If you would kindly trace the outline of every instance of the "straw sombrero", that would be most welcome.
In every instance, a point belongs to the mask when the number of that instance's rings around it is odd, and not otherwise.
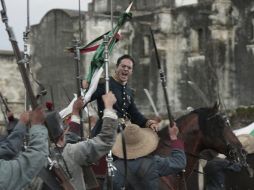
[[[145,156],[152,152],[156,149],[158,144],[159,138],[157,134],[149,128],[140,128],[138,125],[132,124],[126,126],[123,133],[124,135],[126,146],[127,155],[127,159],[133,159]],[[123,159],[122,137],[121,133],[120,135],[119,133],[116,138],[116,141],[112,149],[112,153],[116,156]]]
[[[254,137],[248,134],[242,134],[238,136],[237,137],[241,143],[243,147],[247,152],[249,154],[250,154],[254,153]]]

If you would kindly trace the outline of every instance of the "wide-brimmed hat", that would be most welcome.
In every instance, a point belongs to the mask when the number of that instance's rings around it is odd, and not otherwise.
[[[157,134],[149,128],[141,128],[137,125],[133,124],[128,124],[125,128],[123,133],[124,135],[126,146],[127,155],[127,159],[133,159],[145,156],[154,151],[157,147],[159,140],[159,138]],[[116,141],[112,149],[112,153],[116,156],[123,159],[122,137],[121,133],[120,135],[119,133],[116,138]]]
[[[243,147],[247,152],[249,154],[250,154],[254,153],[254,145],[253,147],[254,143],[254,137],[248,134],[242,134],[238,136],[237,137],[241,143]]]

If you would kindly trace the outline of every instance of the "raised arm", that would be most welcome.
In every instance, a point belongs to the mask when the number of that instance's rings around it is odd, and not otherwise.
[[[117,120],[117,116],[114,110],[113,109],[113,105],[116,101],[116,99],[113,93],[111,92],[110,92],[104,95],[103,94],[103,99],[105,107],[103,119],[102,132],[93,138],[76,144],[69,144],[65,147],[64,154],[67,154],[72,155],[73,160],[81,165],[89,165],[94,162],[107,153],[112,147],[115,140],[116,133],[116,129],[118,124]]]
[[[43,166],[45,165],[48,153],[48,133],[46,127],[42,124],[44,120],[44,115],[41,109],[37,109],[31,113],[31,124],[32,126],[29,133],[30,139],[28,147],[26,151],[21,153],[15,160],[11,160],[7,161],[0,158],[0,169],[1,173],[0,178],[0,189],[10,190],[15,189],[20,189],[30,182],[33,178],[33,177],[37,175]]]
[[[3,159],[8,160],[12,159],[21,151],[23,144],[24,137],[26,133],[27,125],[29,121],[29,113],[27,112],[25,112],[21,114],[19,122],[17,124],[10,135],[8,135],[6,139],[0,143],[0,159]]]
[[[174,174],[179,172],[185,168],[186,166],[186,157],[184,151],[184,143],[179,139],[177,137],[179,130],[175,123],[174,124],[172,128],[170,126],[168,127],[169,133],[169,137],[171,140],[172,151],[170,155],[168,157],[164,158],[157,156],[156,155],[156,159],[158,164],[158,171],[159,171],[161,176],[164,176]]]

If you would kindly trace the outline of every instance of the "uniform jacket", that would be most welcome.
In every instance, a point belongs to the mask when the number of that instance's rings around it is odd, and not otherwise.
[[[26,151],[22,152],[18,157],[12,160],[7,161],[3,159],[0,159],[0,169],[1,173],[0,178],[0,190],[19,190],[31,181],[33,177],[37,175],[41,169],[45,164],[47,160],[48,152],[48,132],[45,126],[39,125],[34,125],[30,130],[29,136],[30,138],[29,145]]]
[[[123,85],[119,83],[112,77],[110,77],[109,84],[109,89],[113,92],[116,97],[117,101],[114,105],[113,107],[116,111],[119,118],[128,118],[131,122],[140,126],[141,127],[145,127],[146,121],[147,123],[147,118],[145,118],[143,114],[139,112],[134,101],[134,97],[133,92],[128,86],[129,85]],[[92,101],[97,99],[98,111],[99,116],[101,119],[104,108],[102,97],[105,93],[105,82],[103,82],[98,85],[97,89],[93,95],[92,94],[91,101]],[[99,120],[96,125],[94,135],[98,134],[100,130],[101,122],[102,124],[101,120]]]
[[[62,155],[66,163],[72,177],[71,182],[76,190],[85,190],[86,188],[85,184],[83,179],[82,166],[88,166],[97,161],[104,155],[107,154],[112,147],[115,141],[117,124],[117,120],[106,116],[103,120],[103,124],[102,129],[100,134],[93,138],[80,142],[73,144],[68,143],[63,150]],[[59,162],[65,170],[66,169],[63,163]]]
[[[225,188],[225,173],[227,170],[230,171],[239,172],[241,169],[241,167],[239,163],[232,163],[228,160],[220,158],[215,158],[213,159],[208,161],[205,167],[204,166],[205,178],[205,189],[208,190],[224,190]]]
[[[0,159],[10,160],[11,159],[15,157],[21,151],[25,134],[26,134],[26,125],[20,122],[18,122],[18,123],[13,130],[11,134],[6,137],[6,138],[1,140],[0,145]]]
[[[182,143],[179,139],[175,141],[172,141],[172,145],[173,149],[171,153],[168,157],[161,157],[157,155],[153,156],[148,156],[135,159],[127,161],[128,169],[129,174],[127,176],[127,180],[132,182],[127,185],[127,190],[159,190],[159,177],[178,173],[185,168],[186,164],[186,159],[185,154],[182,147],[183,147]],[[119,159],[114,162],[117,169],[113,178],[113,190],[120,190],[124,185],[124,159]],[[131,186],[134,182],[134,188]]]

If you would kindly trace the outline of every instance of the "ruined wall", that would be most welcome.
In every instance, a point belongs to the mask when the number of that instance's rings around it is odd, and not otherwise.
[[[244,3],[238,1],[232,0],[233,5],[238,8],[238,16],[235,20],[234,39],[234,49],[232,50],[234,54],[234,60],[236,64],[234,72],[236,76],[236,88],[238,103],[238,105],[247,105],[254,104],[254,90],[253,86],[254,74],[253,76],[254,68],[254,37],[254,1],[248,0]]]
[[[248,105],[253,104],[253,88],[250,84],[253,77],[253,61],[252,43],[253,35],[252,12],[251,3],[246,1],[245,6],[240,6],[228,0],[216,0],[214,1],[200,1],[200,3],[171,9],[164,9],[154,12],[148,21],[143,21],[150,23],[155,32],[156,43],[161,54],[160,59],[166,64],[165,69],[170,103],[175,111],[181,110],[191,106],[195,108],[212,104],[220,98],[227,109],[234,108],[240,105]],[[164,105],[159,102],[163,98],[160,87],[153,89],[158,92],[157,96],[153,94],[160,108]],[[146,33],[146,29],[137,26],[138,33]],[[142,56],[142,51],[134,51],[138,54]],[[143,18],[140,16],[136,18],[140,22]],[[155,82],[151,81],[150,88]],[[151,55],[150,60],[154,60]],[[237,48],[240,45],[244,47]],[[152,55],[152,51],[148,54]]]
[[[24,105],[25,93],[24,86],[18,68],[16,61],[16,60],[12,51],[5,51],[1,50],[0,53],[0,90],[2,94],[6,99],[7,97],[7,102],[10,110],[13,112],[16,117],[19,117],[20,113],[24,111],[25,109]],[[4,123],[3,115],[1,111],[0,112],[0,125],[3,125]]]
[[[73,97],[73,93],[76,93],[75,67],[76,65],[73,54],[66,51],[66,48],[73,45],[73,40],[79,36],[78,29],[78,11],[62,10],[52,10],[47,13],[41,20],[40,24],[32,26],[31,31],[31,53],[32,57],[31,62],[31,67],[34,73],[36,78],[44,85],[48,92],[47,95],[42,98],[42,102],[49,100],[54,100],[55,108],[59,110],[66,106],[69,102],[68,97],[72,99]],[[83,74],[83,65],[80,70]],[[36,87],[38,92],[38,86],[34,86]],[[82,29],[83,27],[83,21],[82,23]],[[82,33],[82,39],[83,37],[83,31]]]
[[[97,13],[101,13],[110,14],[111,10],[111,3],[112,1],[112,6],[114,13],[117,13],[122,12],[127,8],[131,1],[113,0],[115,1],[107,0],[98,0],[90,3],[89,8],[92,11]],[[159,0],[155,1],[151,0],[141,0],[137,1],[133,1],[133,3],[132,10],[139,11],[148,11],[152,9],[154,10],[157,9],[168,7],[174,7],[175,5],[175,0]],[[183,3],[179,1],[178,5]]]
[[[146,114],[153,112],[142,89],[147,88],[150,92],[160,112],[165,113],[166,108],[162,89],[157,69],[156,61],[150,35],[149,26],[153,29],[162,67],[166,75],[168,95],[173,111],[185,110],[189,105],[195,108],[210,105],[220,98],[228,109],[237,107],[239,105],[248,105],[253,103],[253,88],[251,84],[253,67],[253,41],[254,37],[253,26],[253,6],[251,1],[240,2],[227,0],[213,0],[195,1],[189,5],[180,6],[179,2],[171,1],[144,1],[134,2],[133,12],[133,19],[121,29],[122,39],[116,46],[110,58],[110,71],[114,73],[114,64],[119,56],[126,53],[131,54],[137,62],[130,84],[135,88],[137,106]],[[54,84],[54,90],[57,94],[55,99],[63,99],[63,94],[60,89],[65,85],[69,92],[74,91],[75,81],[70,73],[74,73],[73,59],[62,51],[63,47],[69,46],[77,29],[77,17],[60,10],[53,10],[43,17],[41,24],[33,27],[33,35],[32,39],[35,68],[38,70],[37,77],[44,81],[48,80],[50,85]],[[110,10],[109,0],[99,0],[91,3],[83,21],[83,43],[86,44],[103,33],[111,29]],[[119,14],[126,9],[128,2],[114,1],[114,26]],[[84,67],[83,76],[87,72],[93,53],[82,55]],[[58,108],[65,103],[59,103]],[[44,77],[48,75],[54,77]]]

